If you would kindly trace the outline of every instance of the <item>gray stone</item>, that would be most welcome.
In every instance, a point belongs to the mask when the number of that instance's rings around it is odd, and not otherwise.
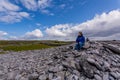
[[[0,75],[3,75],[4,73],[4,72],[0,70]]]
[[[107,71],[110,67],[110,64],[108,62],[104,61],[104,67]]]
[[[96,80],[102,80],[102,79],[99,75],[95,74],[94,76]]]
[[[120,79],[120,73],[118,72],[112,72],[110,73],[111,75],[112,76],[116,79]]]
[[[53,79],[53,75],[54,77],[53,73],[49,73],[49,76],[48,76],[50,80]]]
[[[53,80],[61,80],[61,77],[59,76],[55,77],[57,78],[50,79]]]
[[[59,67],[55,66],[57,67],[52,66],[49,68],[49,72],[51,72],[55,73],[59,71]]]
[[[109,75],[109,80],[115,80],[114,77],[110,76]]]
[[[15,80],[19,80],[23,77],[19,74],[17,76],[16,74]]]
[[[95,61],[95,60],[91,58],[87,58],[87,60],[89,63],[93,63],[94,65]]]
[[[102,70],[103,70],[101,65],[93,59],[89,58],[87,58],[88,63],[89,63],[97,68],[97,69]]]
[[[70,76],[69,80],[79,80],[79,77],[78,76],[73,74],[73,75]]]
[[[46,80],[48,77],[45,75],[40,75],[39,78],[39,80]]]
[[[15,80],[15,78],[17,74],[14,70],[13,72],[9,72],[7,75],[7,80]]]
[[[106,72],[103,76],[103,80],[109,80],[109,74],[107,73]]]
[[[113,60],[111,65],[116,66],[117,66],[117,63],[114,61]]]
[[[86,78],[84,77],[80,77],[80,80],[84,80]]]
[[[58,76],[62,77],[61,78],[61,80],[64,80],[65,73],[62,71],[60,72],[58,72],[57,75]]]
[[[93,73],[100,75],[100,71],[98,70],[97,70]]]
[[[28,78],[20,77],[22,78],[18,79],[19,80],[30,80]],[[16,80],[17,80],[17,79],[16,78]]]
[[[35,71],[34,73],[29,75],[29,80],[38,80],[39,76]]]

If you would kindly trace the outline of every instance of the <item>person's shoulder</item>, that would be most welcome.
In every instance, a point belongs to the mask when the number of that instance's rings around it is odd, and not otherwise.
[[[85,39],[84,35],[82,38]]]
[[[81,37],[86,38],[84,36]]]

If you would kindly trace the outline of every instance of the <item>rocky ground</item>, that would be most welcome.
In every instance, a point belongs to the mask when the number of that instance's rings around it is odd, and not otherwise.
[[[27,51],[21,52],[10,52],[7,54],[0,54],[0,80],[120,80],[120,54],[114,52],[107,48],[103,46],[104,43],[113,46],[119,50],[116,51],[119,51],[120,49],[120,41],[114,41],[110,42],[110,41],[101,42],[97,42],[93,41],[94,42],[90,42],[90,48],[81,50],[82,51],[76,51],[72,49],[72,47],[74,44],[63,46],[55,48],[48,49],[42,50]]]

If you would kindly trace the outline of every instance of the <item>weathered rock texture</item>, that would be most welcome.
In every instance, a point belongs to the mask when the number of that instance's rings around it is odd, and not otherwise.
[[[1,54],[0,57],[0,80],[120,80],[120,56],[119,54],[115,54],[114,51],[109,50],[109,48],[104,47],[103,44],[106,43],[115,47],[118,49],[120,48],[120,43],[118,40],[115,45],[113,42],[98,42],[92,41],[94,42],[90,42],[90,48],[81,50],[82,51],[76,51],[72,49],[72,47],[74,44],[60,47],[42,50],[27,51],[21,52],[10,52],[7,54]]]

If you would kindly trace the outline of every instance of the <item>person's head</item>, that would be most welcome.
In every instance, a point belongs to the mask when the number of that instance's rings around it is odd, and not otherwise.
[[[79,31],[78,36],[83,36],[82,32],[80,32]]]

